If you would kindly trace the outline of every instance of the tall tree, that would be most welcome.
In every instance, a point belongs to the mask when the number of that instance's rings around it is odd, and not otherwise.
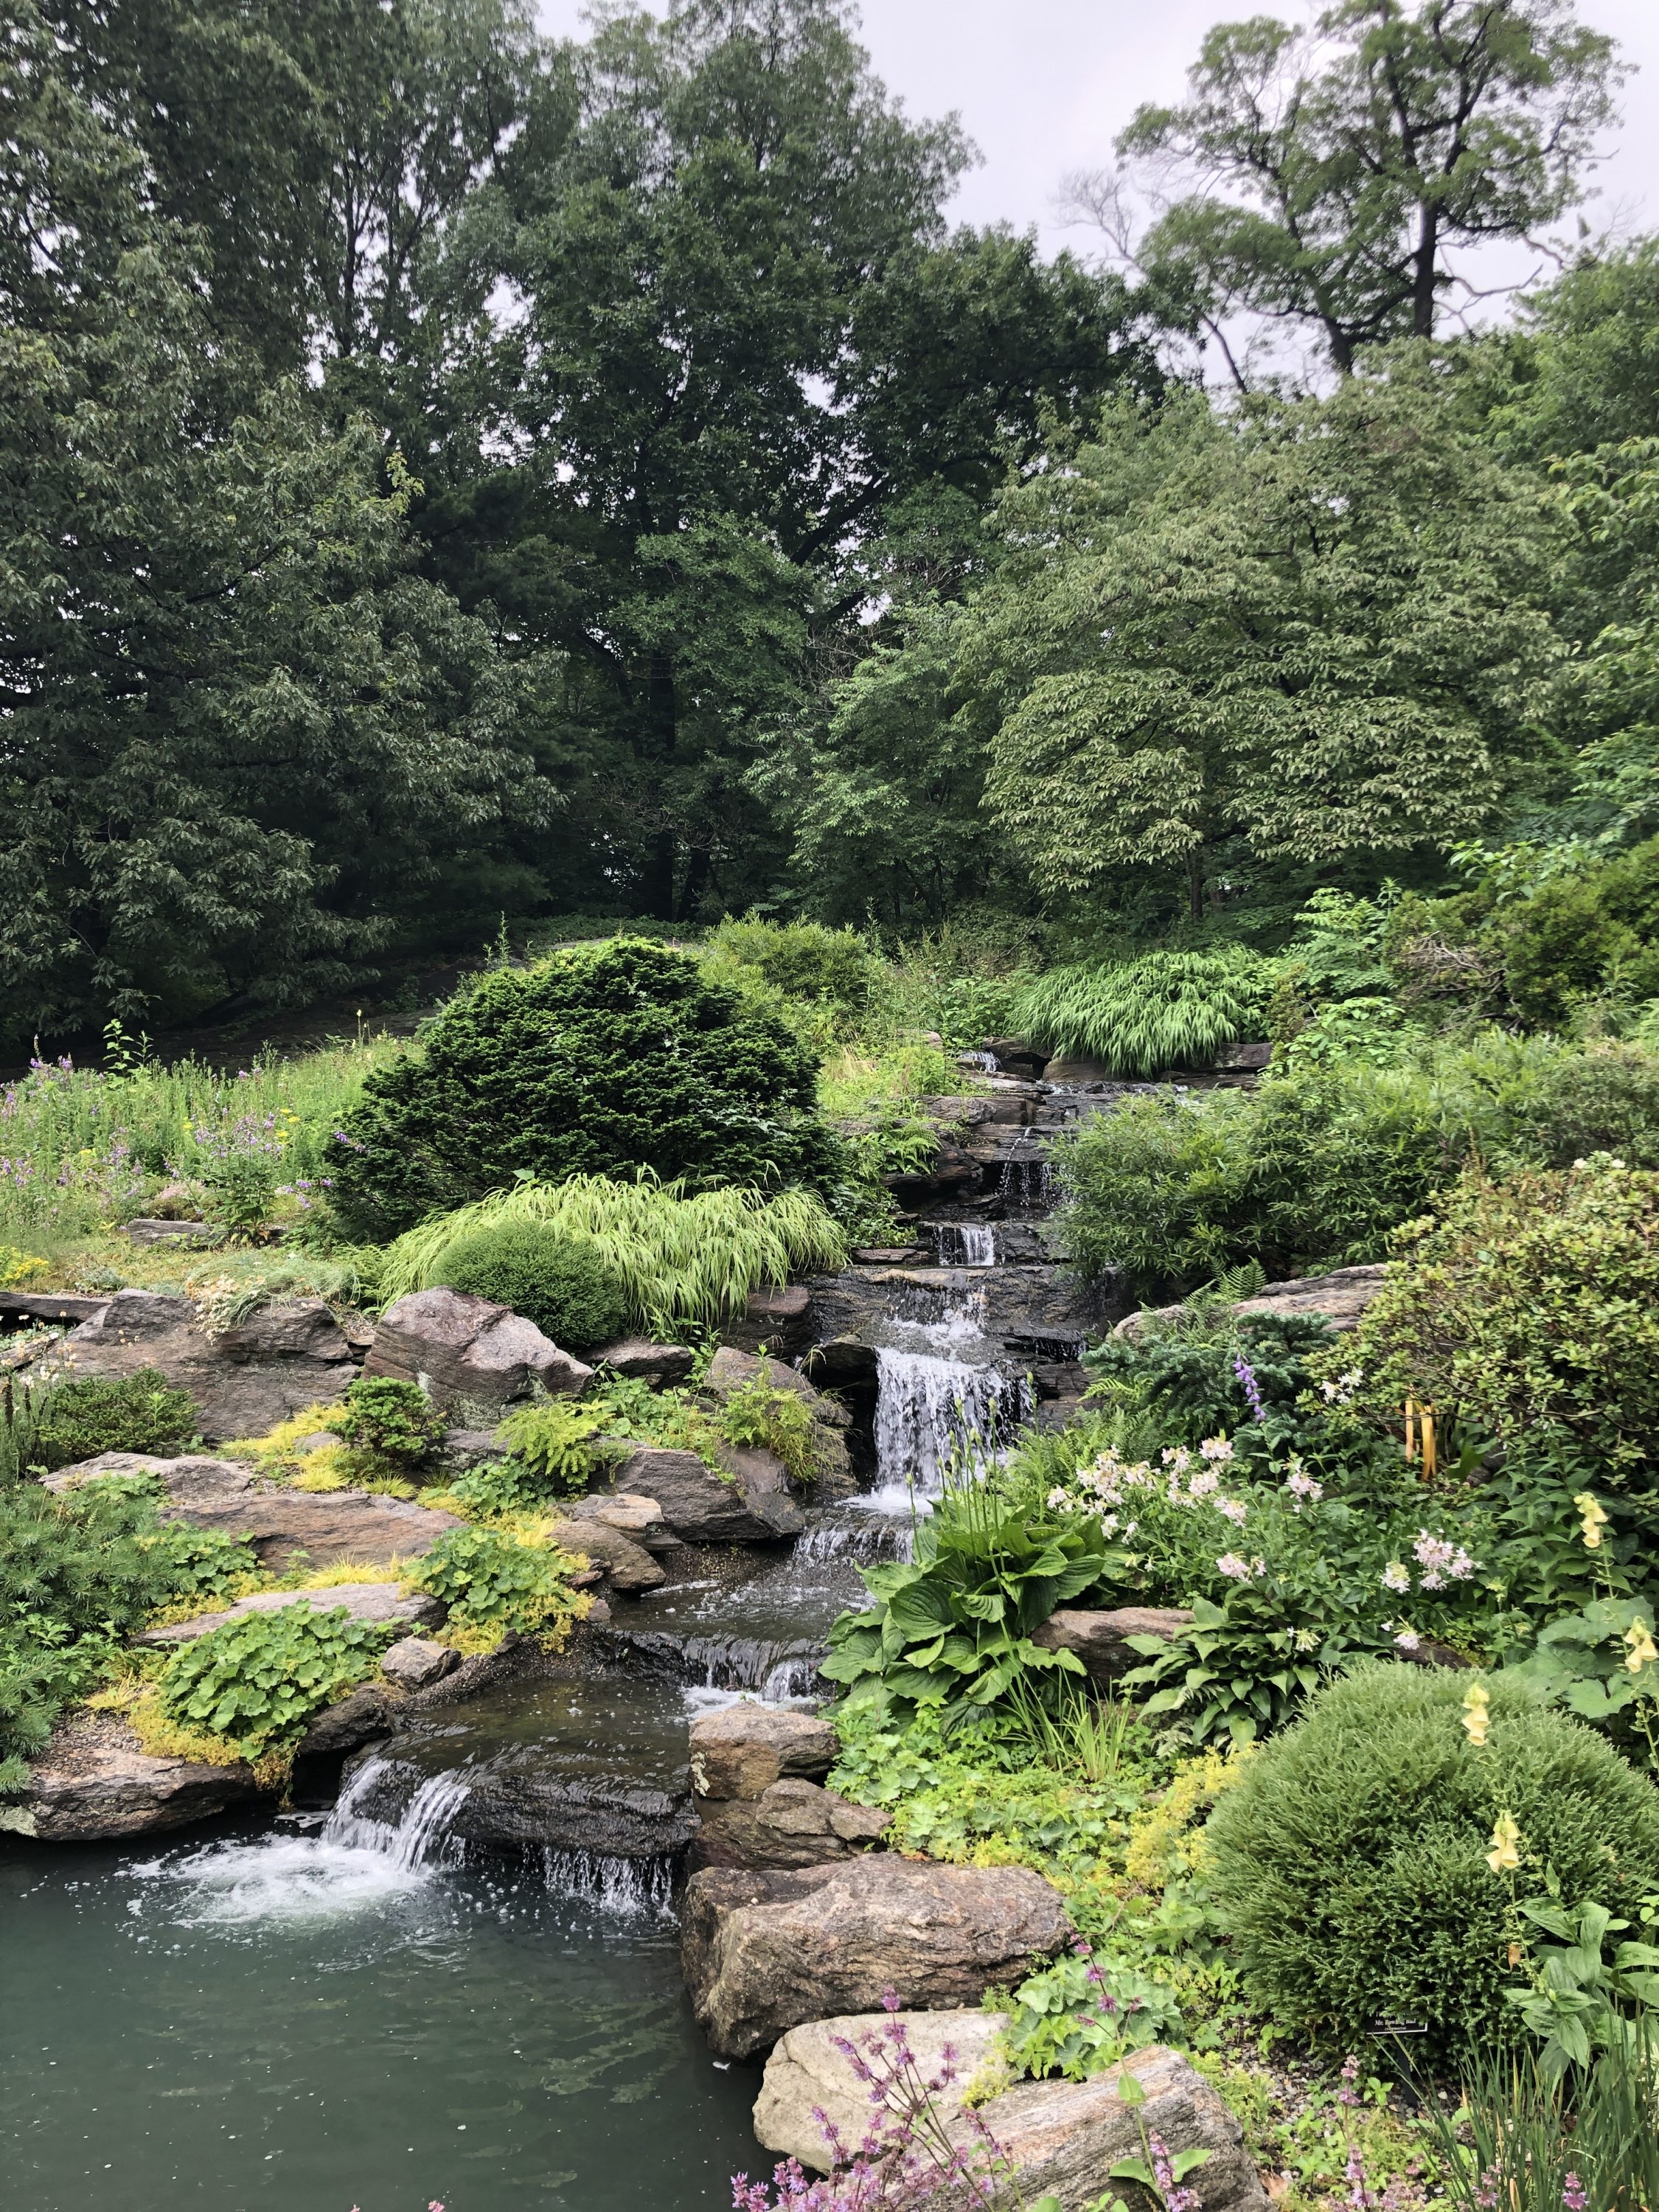
[[[1458,247],[1524,236],[1577,202],[1620,76],[1612,39],[1582,26],[1564,0],[1340,0],[1308,34],[1267,15],[1216,26],[1205,39],[1183,106],[1142,107],[1118,143],[1120,154],[1195,181],[1200,189],[1173,201],[1147,238],[1141,256],[1159,289],[1201,312],[1206,301],[1236,303],[1272,319],[1316,326],[1338,369],[1352,370],[1358,349],[1402,335],[1432,336],[1456,273],[1451,257]]]

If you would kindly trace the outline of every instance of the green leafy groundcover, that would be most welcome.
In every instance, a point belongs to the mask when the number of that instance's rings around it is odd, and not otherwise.
[[[377,1670],[380,1654],[400,1632],[397,1625],[356,1622],[343,1606],[318,1611],[310,1604],[297,1602],[270,1611],[244,1614],[197,1638],[170,1658],[157,1685],[161,1711],[177,1726],[225,1737],[252,1762],[297,1739],[313,1716]]]

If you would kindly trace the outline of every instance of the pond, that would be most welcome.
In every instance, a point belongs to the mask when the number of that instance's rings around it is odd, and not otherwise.
[[[729,2174],[770,2169],[749,2129],[756,2075],[716,2065],[694,2025],[678,1970],[675,1927],[646,1893],[604,1906],[555,1894],[530,1867],[449,1872],[283,1827],[194,1835],[172,1849],[91,1846],[72,1852],[0,1844],[0,2147],[9,2212],[179,2212],[179,2207],[324,2212],[425,2212],[430,2200],[462,2212],[709,2212],[730,2205]]]

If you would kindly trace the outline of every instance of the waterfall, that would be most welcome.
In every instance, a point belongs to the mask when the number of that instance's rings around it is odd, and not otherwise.
[[[469,1784],[461,1774],[447,1771],[422,1779],[395,1821],[375,1818],[366,1808],[390,1780],[410,1771],[395,1762],[372,1756],[357,1770],[330,1814],[323,1832],[323,1841],[379,1852],[405,1870],[441,1863],[446,1855],[450,1820],[468,1795]]]
[[[1034,1125],[1026,1125],[1003,1167],[999,1190],[1006,1209],[1021,1212],[1033,1212],[1046,1210],[1050,1201],[1050,1173],[1047,1157],[1031,1150],[1035,1132]]]
[[[935,1223],[933,1226],[937,1257],[941,1265],[951,1266],[989,1266],[997,1263],[995,1230],[987,1224]]]
[[[545,1847],[543,1851],[544,1878],[550,1894],[593,1906],[611,1917],[629,1919],[672,1919],[674,1864],[667,1857],[628,1858],[610,1856],[587,1850]]]
[[[1000,1063],[994,1054],[985,1050],[961,1051],[957,1054],[957,1065],[964,1068],[975,1069],[990,1074],[1000,1073]]]
[[[1018,1415],[1018,1389],[990,1367],[972,1365],[933,1354],[878,1348],[875,1437],[878,1488],[873,1504],[914,1493],[924,1498],[939,1494],[945,1463],[954,1455],[970,1468],[980,1464],[995,1449],[1004,1400],[1012,1400],[1011,1413]]]

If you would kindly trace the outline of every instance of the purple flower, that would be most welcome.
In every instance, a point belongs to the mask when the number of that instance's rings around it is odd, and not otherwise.
[[[1266,1422],[1266,1411],[1255,1376],[1251,1366],[1240,1352],[1235,1354],[1232,1364],[1234,1374],[1243,1388],[1251,1407],[1254,1419],[1259,1424]]]
[[[1565,2176],[1562,2197],[1562,2202],[1566,2212],[1583,2212],[1588,2202],[1588,2195],[1576,2171],[1570,2170]]]

